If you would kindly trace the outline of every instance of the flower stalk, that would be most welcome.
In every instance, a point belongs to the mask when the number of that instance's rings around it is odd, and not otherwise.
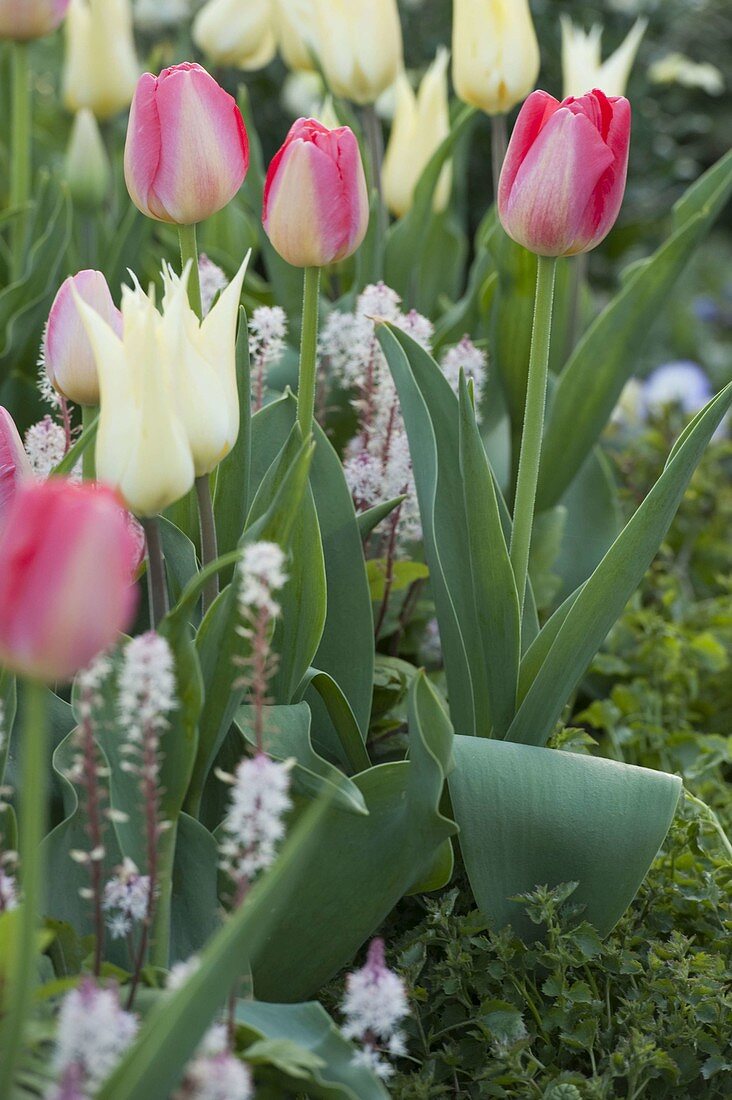
[[[536,295],[523,429],[517,481],[510,553],[518,594],[520,612],[524,606],[544,422],[556,262],[554,257],[538,256]]]
[[[32,113],[30,80],[29,51],[27,41],[14,41],[11,46],[12,85],[11,108],[10,204],[15,209],[22,208],[28,201],[30,194],[32,154],[31,149],[31,117]],[[12,227],[12,258],[11,273],[14,280],[18,279],[22,272],[27,214],[23,211],[16,213]]]
[[[304,284],[298,394],[298,419],[304,441],[312,436],[314,415],[317,361],[318,319],[320,275],[320,269],[315,266],[304,269]]]

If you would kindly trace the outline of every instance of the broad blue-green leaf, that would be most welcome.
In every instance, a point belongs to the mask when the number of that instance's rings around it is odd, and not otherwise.
[[[170,942],[170,957],[171,965],[177,961],[185,961],[202,950],[221,924],[221,913],[218,896],[218,876],[219,854],[217,842],[211,833],[195,819],[184,813],[179,815],[172,885]]]
[[[239,1000],[236,1006],[236,1020],[251,1041],[262,1040],[274,1042],[282,1040],[293,1046],[292,1057],[296,1068],[299,1051],[302,1063],[313,1067],[303,1078],[298,1074],[288,1075],[284,1063],[281,1084],[296,1093],[306,1091],[309,1097],[321,1097],[328,1100],[387,1100],[389,1095],[382,1083],[370,1069],[354,1061],[354,1049],[319,1003],[277,1004]],[[263,1043],[257,1047],[264,1054],[267,1046]]]
[[[291,905],[319,859],[320,824],[327,807],[321,803],[313,806],[294,828],[275,864],[253,888],[244,904],[230,916],[201,953],[199,966],[178,990],[160,997],[141,1028],[138,1038],[97,1093],[98,1100],[158,1100],[169,1095],[179,1081],[185,1067],[217,1012],[226,1001],[235,981],[246,972],[252,959],[256,958],[272,928]]]
[[[189,583],[198,574],[198,565],[195,547],[189,538],[165,517],[160,517],[160,531],[165,560],[166,572],[171,603],[176,603]]]
[[[368,813],[361,791],[346,775],[316,753],[311,738],[311,711],[306,703],[265,707],[263,743],[268,754],[280,760],[294,760],[291,783],[295,792],[311,799],[327,792],[330,796],[332,805],[348,812],[363,814]],[[254,707],[244,704],[237,712],[236,725],[248,743],[256,746]]]
[[[635,895],[670,826],[682,787],[677,777],[616,762],[558,750],[466,737],[455,737],[455,767],[449,778],[450,796],[460,832],[460,845],[476,903],[498,929],[509,923],[529,943],[541,935],[540,929],[531,922],[520,903],[509,899],[543,885],[578,882],[572,901],[584,905],[582,916],[595,925],[603,936],[610,932]]]
[[[577,596],[520,707],[507,735],[508,740],[540,745],[547,741],[566,703],[604,639],[640,582],[667,533],[693,472],[713,434],[732,403],[731,383],[698,414],[680,446],[676,448],[660,478]]]
[[[481,639],[481,654],[484,665],[488,700],[487,722],[478,725],[477,732],[503,738],[515,713],[518,672],[521,648],[519,607],[515,580],[503,531],[494,481],[478,428],[472,401],[464,376],[461,371],[459,400],[460,422],[460,463],[468,539],[465,567],[472,575],[475,608]]]
[[[312,708],[313,693],[317,693],[321,699],[333,729],[338,739],[338,750],[335,754],[351,772],[362,771],[370,766],[370,760],[363,737],[350,704],[339,686],[331,675],[315,668],[310,668],[295,695],[298,700],[307,693]],[[334,746],[331,733],[328,729],[325,733],[314,733],[315,744],[322,753],[333,753]],[[322,731],[322,726],[318,727],[316,722],[316,728]]]
[[[254,964],[255,995],[266,1000],[296,1001],[311,995],[340,968],[350,962],[361,945],[374,932],[403,895],[427,882],[432,889],[445,884],[451,872],[450,839],[456,827],[439,812],[443,785],[451,760],[452,730],[439,698],[422,672],[413,682],[409,711],[410,760],[376,766],[352,779],[363,795],[369,813],[366,817],[329,808],[317,840],[319,858],[288,908],[271,927],[267,943]],[[433,871],[438,863],[445,876],[438,882]]]
[[[538,507],[544,509],[555,503],[568,487],[608,421],[626,382],[632,375],[638,353],[651,322],[666,302],[672,286],[687,266],[691,255],[702,241],[732,193],[732,151],[724,157],[693,185],[675,208],[674,231],[648,261],[634,266],[617,294],[584,335],[561,374],[555,392],[545,434],[537,500]]]
[[[365,540],[379,524],[391,514],[403,501],[405,497],[401,496],[374,506],[362,512],[357,515],[357,520],[359,531],[361,538]]]

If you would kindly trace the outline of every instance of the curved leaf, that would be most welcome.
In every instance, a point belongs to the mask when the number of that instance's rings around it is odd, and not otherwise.
[[[568,882],[579,883],[571,899],[584,906],[581,917],[593,923],[602,936],[607,935],[632,900],[659,849],[671,823],[682,787],[678,777],[613,761],[562,751],[466,737],[455,737],[455,768],[448,779],[453,808],[460,830],[460,845],[476,903],[498,929],[508,924],[529,942],[540,934],[515,897],[543,884],[552,887]]]

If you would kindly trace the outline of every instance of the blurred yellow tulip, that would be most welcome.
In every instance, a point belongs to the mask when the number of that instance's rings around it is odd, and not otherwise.
[[[490,115],[503,114],[525,98],[534,87],[539,73],[540,57],[538,44],[527,0],[454,0],[453,19],[453,81],[457,95],[465,102],[481,109]]]
[[[193,41],[212,62],[221,65],[233,65],[247,71],[253,71],[263,68],[274,58],[276,50],[275,21],[272,0],[208,0],[195,17],[192,30]]]
[[[311,71],[315,69],[313,56],[316,51],[312,40],[314,19],[313,0],[273,0],[275,7],[275,20],[279,51],[286,65],[293,71]]]
[[[444,48],[440,48],[434,61],[425,74],[416,95],[403,72],[398,79],[396,89],[396,109],[384,160],[382,176],[384,196],[389,209],[400,218],[411,209],[415,188],[430,159],[450,131],[447,79],[449,52]],[[434,209],[439,212],[445,209],[449,200],[451,184],[451,166],[447,163],[441,173],[434,196]]]
[[[392,85],[402,67],[402,34],[396,0],[312,0],[315,17],[313,42],[329,88],[335,95],[344,97],[360,105],[373,104],[382,92]]]
[[[129,106],[141,71],[135,50],[130,0],[71,0],[65,25],[66,47],[63,80],[64,100],[67,107],[74,112],[87,107],[99,119],[108,119]]]

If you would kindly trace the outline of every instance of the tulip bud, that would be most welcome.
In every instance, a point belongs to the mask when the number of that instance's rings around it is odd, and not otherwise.
[[[225,207],[239,190],[247,171],[249,156],[248,140],[243,120],[234,99],[198,64],[185,63],[165,70],[157,78],[148,73],[141,77],[136,88],[129,119],[124,159],[126,183],[131,199],[141,212],[154,219],[175,224],[193,224],[206,219]]]
[[[110,167],[108,158],[95,116],[88,108],[82,108],[75,116],[65,162],[65,174],[72,200],[81,207],[92,208],[100,207],[108,193],[110,181]]]
[[[402,35],[396,0],[313,0],[316,32],[313,37],[318,58],[331,92],[361,105],[373,104],[382,92],[392,85],[402,67]]]
[[[293,71],[312,71],[315,67],[313,58],[317,53],[316,47],[312,40],[312,14],[310,0],[275,0],[275,19],[279,51],[285,64]]]
[[[52,306],[44,334],[42,356],[48,378],[55,390],[69,400],[78,404],[94,406],[99,404],[99,384],[95,357],[78,306],[79,299],[85,302],[107,322],[119,337],[122,332],[122,315],[114,304],[104,274],[94,270],[84,270],[66,279],[57,293]]]
[[[582,95],[592,88],[601,88],[607,96],[624,96],[635,58],[647,25],[647,20],[638,19],[618,49],[602,63],[601,56],[602,26],[594,25],[588,34],[573,24],[569,17],[561,16],[563,85],[565,97]]]
[[[263,208],[263,224],[273,246],[286,261],[296,267],[322,267],[352,255],[363,241],[368,226],[369,208],[367,188],[358,143],[352,131],[347,127],[329,130],[314,119],[300,119],[293,124],[284,144],[272,160],[265,181]]]
[[[238,0],[208,0],[195,17],[192,30],[193,41],[211,61],[219,65],[232,65],[248,71],[260,69],[267,65],[275,56],[276,46],[271,0],[247,0],[246,4]]]
[[[137,593],[132,581],[137,553],[123,510],[114,495],[103,487],[72,483],[59,477],[23,487],[16,494],[0,536],[0,662],[12,671],[49,682],[66,681],[116,640],[118,633],[129,626],[136,603]]]
[[[131,101],[140,69],[135,50],[131,12],[129,0],[71,0],[66,26],[66,52],[63,80],[65,103],[68,109],[75,112],[86,106],[99,119],[107,119],[127,108]]]
[[[411,209],[415,188],[427,164],[450,130],[447,82],[447,67],[449,55],[446,49],[440,49],[435,60],[424,76],[416,96],[405,74],[400,75],[396,88],[396,109],[383,165],[382,177],[384,197],[389,208],[397,217],[401,217]],[[449,200],[451,181],[450,165],[445,165],[438,182],[433,201],[434,209],[439,212],[445,209]]]
[[[69,0],[0,0],[0,38],[18,41],[25,41],[45,36],[55,31],[62,21],[68,8]]]
[[[539,48],[527,0],[454,0],[453,19],[453,82],[458,96],[465,102],[481,109],[491,115],[505,113],[524,98],[535,85],[540,65]]]
[[[4,524],[9,508],[16,494],[19,485],[32,478],[32,468],[13,418],[5,408],[0,406],[0,527]]]
[[[630,104],[622,97],[609,98],[598,89],[578,99],[569,98],[560,103],[546,92],[536,91],[528,97],[517,118],[501,173],[498,191],[498,215],[508,235],[533,253],[549,256],[565,256],[589,251],[602,241],[614,224],[622,202],[626,180],[631,124]]]

